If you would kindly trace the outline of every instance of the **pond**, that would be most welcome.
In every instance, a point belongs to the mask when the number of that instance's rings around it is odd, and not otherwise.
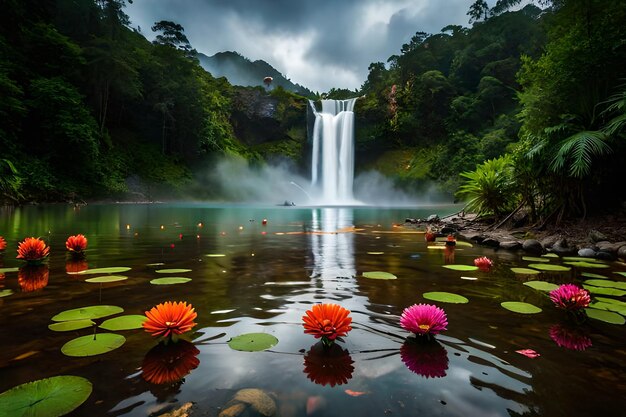
[[[5,296],[0,299],[0,393],[25,382],[61,375],[83,376],[93,384],[93,392],[71,416],[154,416],[194,403],[193,415],[218,416],[240,389],[261,389],[275,403],[277,416],[591,416],[623,416],[626,405],[626,333],[624,326],[590,318],[580,324],[553,305],[546,292],[524,285],[528,280],[579,284],[588,279],[625,282],[626,264],[615,262],[593,268],[586,264],[565,265],[562,258],[523,259],[524,254],[462,244],[452,247],[425,243],[424,232],[400,225],[406,217],[450,214],[459,208],[450,206],[411,208],[337,207],[262,207],[181,203],[142,205],[33,206],[1,209],[0,232],[9,246],[0,256],[0,269],[22,266],[15,258],[17,244],[27,236],[42,237],[51,248],[49,260],[38,277],[18,279],[18,271],[8,270],[0,281]],[[90,328],[62,332],[49,330],[52,317],[65,310],[94,305],[120,306],[126,314],[140,315],[164,301],[186,301],[195,307],[197,325],[178,343],[164,348],[144,329],[113,331],[125,337],[125,344],[110,352],[88,357],[69,357],[60,351],[68,341],[95,332]],[[351,310],[352,331],[328,351],[302,328],[302,315],[316,303],[335,303]],[[417,303],[433,304],[446,310],[448,328],[428,343],[406,342],[409,333],[398,324],[403,309]],[[80,232],[88,238],[87,268],[127,267],[126,280],[99,284],[85,281],[99,275],[70,274],[87,266],[66,256],[65,239]],[[267,350],[252,352],[231,349],[227,341],[246,333],[267,333],[279,341]],[[510,268],[540,264],[569,266],[567,272],[543,271],[533,275],[515,273]],[[443,268],[452,265],[472,265],[479,256],[488,256],[495,264],[490,270],[465,271]],[[468,298],[465,304],[426,300],[425,292],[450,292]],[[501,307],[507,301],[527,302],[543,309],[538,314],[521,314]],[[174,275],[192,280],[175,285],[152,285],[149,281]],[[396,275],[395,280],[367,279],[364,272],[381,271]],[[613,295],[599,295],[623,308],[625,296],[613,287]],[[531,348],[541,356],[531,358],[515,351]],[[158,273],[163,269],[188,269],[177,273]],[[165,369],[154,371],[155,360]],[[256,415],[249,409],[241,415]]]

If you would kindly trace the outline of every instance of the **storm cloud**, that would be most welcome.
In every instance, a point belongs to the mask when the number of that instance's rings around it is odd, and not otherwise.
[[[324,92],[333,87],[339,88],[358,89],[366,79],[370,62],[386,62],[391,55],[399,53],[402,44],[407,43],[417,31],[437,33],[448,24],[468,25],[467,11],[473,0],[326,0],[307,1],[286,0],[136,0],[125,9],[134,28],[139,28],[148,39],[154,39],[154,33],[149,29],[156,21],[171,20],[182,25],[193,47],[209,56],[221,51],[235,51],[252,60],[263,59],[293,81],[315,91]]]

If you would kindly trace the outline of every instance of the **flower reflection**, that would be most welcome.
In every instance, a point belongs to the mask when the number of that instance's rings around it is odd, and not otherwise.
[[[1,235],[0,237],[0,251],[6,250],[7,244],[5,240]]]
[[[549,333],[552,340],[560,347],[572,350],[583,351],[592,346],[592,342],[590,338],[577,328],[556,324],[549,329]]]
[[[18,272],[18,282],[23,292],[32,292],[43,288],[48,285],[49,269],[47,265],[27,265],[20,268]]]
[[[411,371],[426,378],[440,378],[446,376],[446,372],[449,362],[446,349],[439,343],[435,341],[424,342],[422,341],[407,339],[400,349],[401,360],[406,366]]]
[[[68,274],[77,274],[88,269],[88,264],[87,260],[83,259],[70,259],[66,261],[66,266],[65,266],[67,275]]]
[[[321,342],[313,345],[304,357],[304,372],[310,380],[317,384],[324,386],[328,385],[332,386],[345,384],[351,379],[354,368],[352,364],[354,363],[347,350],[345,350],[338,345],[334,344],[326,348]]]
[[[447,265],[454,264],[455,262],[455,247],[453,246],[445,246],[444,249],[444,263]]]
[[[142,377],[148,382],[155,384],[169,384],[180,380],[198,367],[199,363],[197,356],[200,352],[192,343],[181,339],[178,343],[160,343],[151,349],[145,356],[142,366]]]

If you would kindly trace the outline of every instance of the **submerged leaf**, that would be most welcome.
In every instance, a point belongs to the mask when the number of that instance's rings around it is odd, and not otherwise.
[[[252,352],[253,351],[260,351],[269,349],[278,343],[278,339],[272,335],[265,333],[247,333],[231,338],[228,342],[229,347],[235,350]]]
[[[502,302],[501,305],[504,308],[511,311],[524,314],[534,314],[538,313],[542,311],[542,309],[538,307],[528,303],[522,302],[514,302]]]
[[[467,298],[457,294],[446,292],[428,292],[423,294],[423,297],[429,300],[450,303],[455,303],[462,304],[470,302]]]
[[[122,346],[126,340],[124,336],[111,333],[100,333],[93,335],[87,335],[73,339],[63,345],[61,352],[67,356],[76,357],[80,357],[93,356],[106,353],[116,349]]]

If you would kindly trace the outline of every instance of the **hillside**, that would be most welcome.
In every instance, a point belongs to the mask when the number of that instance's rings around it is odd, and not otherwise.
[[[236,52],[226,51],[228,52],[220,52],[210,57],[201,53],[196,54],[201,66],[215,77],[226,77],[231,84],[243,86],[262,86],[264,77],[273,77],[272,86],[280,86],[289,91],[305,96],[312,96],[315,94],[301,85],[293,83],[277,70],[265,61],[261,60],[252,61]]]

